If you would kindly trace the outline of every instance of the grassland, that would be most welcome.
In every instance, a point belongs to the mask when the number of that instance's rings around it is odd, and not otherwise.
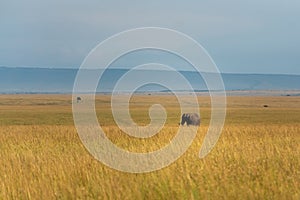
[[[117,171],[110,168],[97,161],[89,154],[80,141],[73,123],[71,105],[71,97],[67,95],[0,95],[0,199],[300,199],[300,97],[228,97],[228,105],[226,123],[221,136],[216,146],[210,154],[204,159],[199,159],[198,154],[210,120],[210,103],[208,97],[199,97],[201,108],[202,124],[194,141],[186,153],[174,163],[168,167],[158,171],[142,174],[131,174]],[[118,146],[133,151],[148,151],[160,148],[168,143],[177,129],[180,116],[178,104],[174,96],[134,96],[131,101],[131,115],[138,124],[143,125],[148,123],[148,108],[153,103],[162,103],[166,109],[168,114],[166,125],[160,133],[150,139],[134,139],[122,133],[114,123],[110,109],[110,101],[109,96],[97,96],[96,107],[99,121],[110,139]],[[267,109],[262,105],[268,105]]]

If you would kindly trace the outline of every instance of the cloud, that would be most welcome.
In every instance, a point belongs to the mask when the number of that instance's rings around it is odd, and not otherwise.
[[[187,34],[194,38],[208,49],[222,71],[231,72],[264,72],[271,69],[278,73],[296,73],[300,74],[298,53],[300,29],[298,25],[300,2],[295,0],[279,1],[263,0],[245,1],[233,0],[223,1],[219,0],[205,1],[191,1],[187,2],[179,1],[133,1],[129,3],[124,1],[81,1],[77,0],[71,1],[60,1],[56,0],[48,1],[29,0],[25,1],[3,0],[0,6],[0,26],[1,30],[0,37],[0,65],[15,66],[21,65],[38,66],[74,66],[78,67],[85,56],[93,47],[106,38],[123,30],[145,26],[159,26],[178,30]],[[290,67],[280,68],[283,63]]]

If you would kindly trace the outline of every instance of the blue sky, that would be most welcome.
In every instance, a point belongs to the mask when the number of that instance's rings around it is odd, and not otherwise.
[[[112,35],[128,29],[149,26],[156,26],[174,29],[189,35],[200,43],[209,53],[214,60],[221,72],[250,73],[300,74],[300,0],[294,0],[279,1],[275,0],[263,0],[243,1],[239,0],[181,1],[134,1],[99,1],[93,0],[89,1],[33,0],[24,1],[10,0],[0,0],[0,66],[17,67],[79,67],[88,52],[100,42]],[[121,62],[122,65],[131,65],[130,58]],[[137,54],[135,58],[143,62],[148,60]]]

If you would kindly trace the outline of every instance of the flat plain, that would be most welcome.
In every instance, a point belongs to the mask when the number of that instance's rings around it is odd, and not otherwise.
[[[141,174],[134,174],[117,171],[106,166],[92,157],[82,144],[76,131],[73,120],[71,95],[0,95],[0,199],[300,199],[300,97],[284,96],[228,96],[226,123],[218,143],[208,156],[203,159],[199,159],[198,154],[210,121],[210,97],[202,96],[198,97],[202,122],[195,139],[187,152],[171,165],[158,171]],[[124,134],[116,125],[112,116],[109,95],[98,95],[96,99],[96,109],[99,122],[109,139],[115,144],[121,148],[136,152],[147,152],[156,150],[168,144],[177,131],[180,118],[180,108],[175,96],[159,95],[136,95],[131,98],[130,105],[131,116],[138,125],[145,125],[149,123],[148,108],[155,103],[161,103],[165,108],[168,115],[164,128],[156,135],[148,139],[137,139]]]

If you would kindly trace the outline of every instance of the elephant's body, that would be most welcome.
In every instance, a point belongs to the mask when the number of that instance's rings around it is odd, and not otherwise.
[[[186,122],[187,126],[191,125],[195,126],[199,126],[200,124],[200,116],[196,113],[184,113],[182,116],[181,125],[184,125]]]

